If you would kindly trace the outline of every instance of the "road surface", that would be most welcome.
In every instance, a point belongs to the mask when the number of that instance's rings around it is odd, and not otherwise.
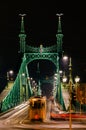
[[[28,102],[26,102],[16,107],[11,111],[8,112],[8,113],[1,115],[0,116],[0,130],[54,130],[52,129],[57,130],[69,130],[69,123],[68,119],[67,121],[63,120],[65,121],[61,120],[63,121],[59,120],[61,121],[56,120],[58,121],[52,120],[46,120],[46,121],[42,123],[43,122],[29,122],[28,113]],[[72,129],[75,130],[86,130],[86,124],[84,120],[79,121],[79,120],[77,121],[73,121],[72,124]]]

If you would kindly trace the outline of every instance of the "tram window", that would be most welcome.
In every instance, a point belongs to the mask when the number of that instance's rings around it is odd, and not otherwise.
[[[36,109],[37,108],[41,108],[42,107],[41,102],[40,102],[34,101],[36,102],[31,102],[30,105],[30,107]]]
[[[37,101],[33,102],[31,102],[30,105],[30,107],[35,109],[38,108],[39,109],[45,107],[45,104]]]
[[[34,108],[41,108],[41,102],[39,102],[35,101],[34,104]]]

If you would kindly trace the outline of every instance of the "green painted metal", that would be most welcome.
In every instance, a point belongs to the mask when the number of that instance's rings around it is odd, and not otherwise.
[[[61,24],[61,15],[63,14],[57,14],[59,19],[58,22],[58,28],[56,36],[57,40],[57,50],[60,55],[62,54],[62,46],[63,40],[62,42],[63,37]]]
[[[1,111],[5,111],[13,107],[14,107],[19,104],[26,100],[28,100],[32,95],[32,90],[30,85],[30,81],[28,81],[28,77],[29,75],[27,71],[26,59],[24,55],[21,66],[20,65],[20,69],[15,81],[11,90],[8,94],[3,100],[2,102],[2,106]],[[26,89],[26,93],[25,91]]]
[[[20,14],[21,16],[21,28],[19,36],[20,40],[20,52],[24,53],[25,52],[26,40],[26,36],[24,26],[24,18],[25,14]]]
[[[29,76],[29,74],[27,66],[30,62],[41,59],[44,60],[48,60],[52,62],[56,67],[57,78],[56,83],[57,81],[55,91],[53,91],[53,95],[55,99],[55,100],[59,100],[60,103],[64,102],[62,101],[64,100],[60,97],[62,96],[61,91],[61,85],[60,80],[59,65],[60,55],[62,52],[62,40],[63,36],[61,28],[61,20],[59,16],[58,29],[56,36],[57,40],[57,45],[54,45],[49,47],[45,47],[41,44],[39,47],[35,47],[27,45],[26,44],[26,36],[24,28],[24,16],[26,15],[21,15],[21,28],[19,36],[20,40],[20,51],[23,55],[22,62],[17,76],[13,86],[11,90],[8,95],[4,98],[2,102],[2,106],[1,110],[4,111],[9,109],[21,103],[25,100],[28,100],[33,94],[30,82],[31,81],[27,80]],[[41,90],[40,85],[41,84],[39,81],[39,87],[38,91],[40,94]]]

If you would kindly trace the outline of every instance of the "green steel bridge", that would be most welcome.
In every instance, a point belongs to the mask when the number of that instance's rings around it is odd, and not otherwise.
[[[28,64],[36,60],[46,60],[52,62],[54,65],[56,69],[55,68],[56,80],[56,86],[55,84],[52,90],[52,95],[54,98],[56,100],[61,104],[64,110],[66,109],[65,107],[65,103],[63,98],[62,93],[59,69],[60,69],[60,59],[62,55],[62,39],[63,37],[61,25],[61,15],[58,16],[58,27],[56,37],[57,39],[56,44],[54,44],[51,46],[44,47],[42,44],[38,47],[36,47],[30,46],[26,44],[26,36],[24,26],[24,16],[26,16],[22,14],[21,17],[21,25],[19,37],[20,39],[20,54],[21,52],[23,56],[22,58],[22,62],[19,71],[11,89],[7,95],[4,98],[1,102],[1,112],[7,111],[8,110],[16,106],[24,101],[28,100],[33,94],[33,90],[31,84],[29,72],[28,68]],[[37,92],[38,95],[41,95],[41,85],[43,82],[47,82],[53,84],[54,80],[52,79],[43,80],[41,81],[39,76]],[[38,68],[39,70],[39,65]]]

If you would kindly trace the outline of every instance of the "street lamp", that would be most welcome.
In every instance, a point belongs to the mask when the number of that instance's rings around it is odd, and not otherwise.
[[[21,78],[22,78],[22,82],[23,94],[23,99],[25,102],[26,98],[26,84],[25,73],[22,73]]]
[[[77,90],[78,85],[79,86],[80,77],[78,76],[76,76],[75,79],[75,87],[74,85],[75,89],[75,91],[76,97],[78,95]]]
[[[7,88],[9,86],[9,82],[13,82],[14,78],[14,71],[13,70],[9,70],[8,72],[7,70],[7,78],[6,76],[7,80]]]
[[[65,72],[62,79],[63,84],[64,83],[66,83],[67,82],[67,78],[65,74]]]
[[[69,81],[68,81],[68,84],[65,84],[65,86],[68,86],[69,87],[69,95],[70,95],[70,98],[69,98],[69,113],[70,115],[69,115],[69,128],[70,128],[70,130],[72,130],[72,117],[71,117],[71,111],[72,111],[72,93],[73,93],[73,88],[75,86],[77,87],[76,85],[77,85],[77,83],[79,82],[80,78],[77,75],[75,79],[75,84],[73,83],[73,78],[72,78],[72,62],[71,62],[71,57],[69,58]],[[65,76],[65,74],[63,75],[63,78],[62,81],[63,81],[63,83],[66,83],[67,82],[67,77]],[[64,85],[64,84],[63,85]]]
[[[13,70],[9,70],[7,73],[7,81],[12,80],[13,80],[13,76],[14,72]]]
[[[78,76],[75,77],[75,81],[77,84],[80,80],[80,77]]]

